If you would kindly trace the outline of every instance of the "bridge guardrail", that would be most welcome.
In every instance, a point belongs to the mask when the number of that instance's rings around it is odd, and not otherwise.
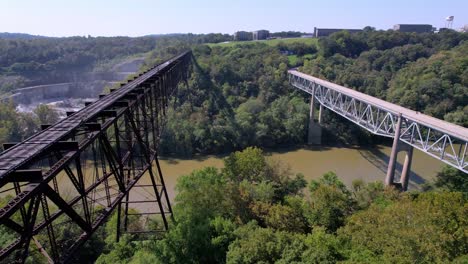
[[[288,71],[289,81],[293,86],[302,90],[314,96],[320,104],[361,127],[374,134],[394,138],[398,118],[401,116],[402,120],[399,139],[431,156],[436,158],[468,174],[468,148],[468,129],[391,103],[359,92],[294,70]]]

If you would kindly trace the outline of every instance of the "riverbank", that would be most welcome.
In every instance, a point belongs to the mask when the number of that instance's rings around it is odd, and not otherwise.
[[[347,146],[316,146],[310,147],[306,146],[291,148],[285,148],[270,150],[265,150],[265,154],[271,159],[277,160],[289,167],[293,173],[302,173],[307,181],[318,178],[328,171],[334,171],[349,187],[353,180],[360,179],[367,181],[383,181],[385,177],[391,147],[384,145],[376,145],[371,147]],[[194,170],[200,169],[207,166],[211,166],[219,168],[223,168],[223,159],[226,155],[219,155],[201,156],[199,155],[189,159],[166,157],[161,157],[160,161],[166,184],[172,201],[175,196],[175,187],[177,179],[181,176],[189,174]],[[419,189],[421,185],[427,181],[431,181],[442,167],[443,163],[415,149],[414,153],[412,167],[412,174],[410,180],[410,190]],[[400,171],[405,156],[401,154],[398,158],[398,163],[397,167]]]

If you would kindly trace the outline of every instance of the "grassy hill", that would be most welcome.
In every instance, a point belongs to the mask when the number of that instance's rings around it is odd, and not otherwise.
[[[264,43],[271,46],[275,46],[281,43],[287,44],[294,43],[303,43],[307,45],[316,45],[317,43],[317,39],[313,38],[285,38],[281,39],[262,40],[256,41],[232,41],[220,43],[214,43],[206,44],[211,47],[215,46],[219,46],[230,47],[241,44],[254,43]]]

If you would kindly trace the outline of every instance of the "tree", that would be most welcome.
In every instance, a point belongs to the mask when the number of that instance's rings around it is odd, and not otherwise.
[[[450,191],[464,192],[468,192],[468,181],[467,177],[465,173],[457,169],[447,165],[442,168],[442,170],[436,174],[435,186]]]
[[[257,148],[249,147],[240,152],[238,151],[232,154],[224,160],[225,167],[223,171],[229,178],[237,182],[241,182],[243,179],[253,182],[259,182],[265,179],[266,175],[266,160],[261,149]]]
[[[465,233],[468,227],[468,222],[466,221],[467,207],[466,197],[461,193],[430,192],[417,195],[406,194],[402,196],[399,200],[385,206],[377,204],[371,206],[366,210],[356,213],[349,218],[345,227],[338,231],[339,237],[352,245],[347,255],[351,262],[380,262],[403,263],[447,263],[460,256],[466,255],[468,251],[466,245],[468,241]]]
[[[199,171],[196,171],[189,175],[180,178],[176,187],[178,191],[174,213],[177,217],[175,225],[171,226],[170,230],[162,240],[156,242],[154,248],[157,257],[161,263],[217,263],[219,259],[222,259],[222,253],[229,241],[229,231],[233,229],[233,225],[228,219],[232,216],[233,210],[230,204],[228,187],[226,178],[215,168],[209,167]]]
[[[344,225],[345,218],[353,212],[355,205],[355,203],[351,196],[350,192],[343,183],[338,178],[334,172],[328,172],[320,179],[318,181],[312,180],[309,186],[310,194],[310,204],[306,209],[306,216],[308,219],[311,226],[320,226],[324,227],[329,231],[334,232],[340,227]]]
[[[311,234],[307,235],[304,241],[306,248],[302,254],[302,259],[303,263],[335,263],[346,259],[342,252],[344,247],[339,239],[333,234],[327,233],[326,229],[322,227],[316,227]]]
[[[34,111],[37,117],[40,124],[48,124],[50,125],[55,123],[59,120],[59,116],[55,109],[49,106],[44,104],[41,104],[37,106],[37,107]]]
[[[298,208],[293,208],[289,206],[277,204],[270,207],[268,211],[268,215],[266,217],[266,222],[267,226],[272,228],[276,230],[283,231],[300,233],[304,233],[308,231],[307,219],[304,216],[302,210],[297,210]]]
[[[304,248],[304,236],[283,232],[276,232],[272,229],[258,227],[255,222],[251,222],[235,231],[236,239],[229,247],[229,251],[227,253],[227,263],[231,264],[240,263],[289,263],[300,260],[301,254]]]

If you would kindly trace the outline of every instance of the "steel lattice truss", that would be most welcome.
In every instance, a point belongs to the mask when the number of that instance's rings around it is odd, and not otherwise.
[[[400,140],[468,174],[467,147],[468,149],[468,129],[404,108],[342,86],[337,85],[308,75],[303,74],[294,70],[289,70],[289,80],[292,85],[314,96],[320,104],[361,127],[374,134],[393,138],[395,134],[398,118],[402,119],[400,134]]]
[[[187,78],[191,56],[191,52],[186,52],[149,70],[97,100],[76,113],[70,113],[69,117],[51,126],[44,126],[44,130],[22,142],[17,144],[5,144],[5,151],[0,154],[0,191],[12,195],[8,203],[0,208],[0,228],[11,237],[7,243],[0,245],[0,259],[1,263],[15,261],[24,262],[28,255],[41,253],[51,262],[67,262],[73,260],[73,254],[108,218],[115,211],[117,215],[117,238],[121,231],[133,233],[159,232],[168,229],[168,217],[172,217],[172,211],[157,156],[161,132],[164,126],[169,101],[180,81]],[[159,226],[153,230],[140,230],[132,215],[140,215],[155,217]],[[146,212],[135,212],[131,207],[132,203],[137,206],[147,204]]]

